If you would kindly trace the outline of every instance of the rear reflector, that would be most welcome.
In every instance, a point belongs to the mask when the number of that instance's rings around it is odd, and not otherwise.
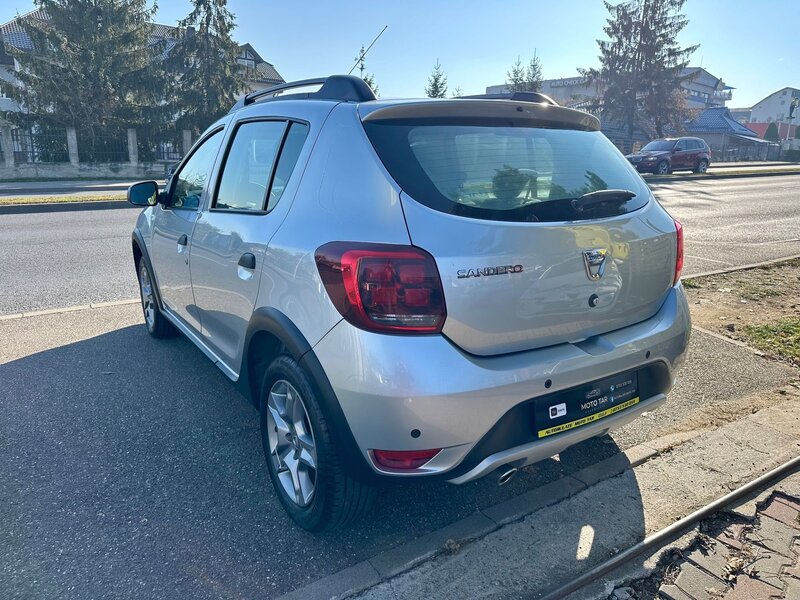
[[[316,261],[321,278],[334,305],[343,317],[357,327],[371,331],[402,333],[440,333],[446,314],[440,277],[434,260],[429,254],[418,248],[410,246],[340,242],[332,242],[319,248],[316,253]]]
[[[677,241],[676,256],[675,270],[673,282],[674,286],[680,279],[684,263],[684,237],[682,224],[678,220],[674,220],[676,229],[676,237]]]
[[[437,449],[406,451],[399,451],[377,450],[372,451],[376,462],[381,466],[392,469],[401,470],[411,470],[419,468],[428,462],[439,453],[442,449]]]

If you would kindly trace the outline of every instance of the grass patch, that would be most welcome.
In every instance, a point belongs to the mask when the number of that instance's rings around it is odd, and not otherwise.
[[[749,343],[760,350],[771,353],[796,363],[800,362],[800,318],[791,317],[782,319],[776,323],[764,325],[747,325],[742,330],[748,338]]]
[[[682,285],[687,289],[699,289],[703,287],[697,280],[693,279],[682,279]]]
[[[126,199],[126,192],[116,193],[107,193],[71,195],[43,195],[31,196],[9,197],[0,197],[0,205],[35,204],[67,203],[80,202],[107,201],[117,201],[124,202]]]

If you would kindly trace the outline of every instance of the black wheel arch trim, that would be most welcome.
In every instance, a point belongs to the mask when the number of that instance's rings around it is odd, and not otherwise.
[[[258,405],[257,388],[253,384],[261,384],[251,379],[259,375],[249,372],[249,355],[251,342],[255,335],[261,332],[266,332],[276,337],[285,348],[285,352],[293,357],[304,369],[310,379],[318,398],[326,419],[330,425],[329,430],[339,452],[342,463],[350,472],[351,476],[364,482],[371,483],[381,478],[368,464],[360,450],[328,378],[311,346],[295,324],[283,312],[271,307],[262,307],[255,310],[250,320],[246,334],[240,375],[236,384],[240,392]]]
[[[148,250],[141,233],[138,229],[134,229],[132,233],[132,243],[136,245],[141,253],[142,257],[145,262],[152,281],[153,289],[157,304],[160,310],[163,310],[164,306],[160,294],[157,278],[150,259]],[[135,265],[137,280],[138,282],[138,264]]]

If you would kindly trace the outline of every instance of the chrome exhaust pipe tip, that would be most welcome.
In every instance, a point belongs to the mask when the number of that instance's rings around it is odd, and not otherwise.
[[[505,470],[500,472],[503,468],[502,466],[498,471],[500,473],[497,480],[498,486],[504,485],[510,481],[518,472],[518,468],[514,467]]]

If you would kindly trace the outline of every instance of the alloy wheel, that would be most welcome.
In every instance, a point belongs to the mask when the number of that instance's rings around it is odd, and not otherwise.
[[[707,172],[708,164],[705,160],[701,160],[699,163],[698,168],[698,172],[703,173]]]
[[[292,384],[282,379],[275,382],[270,390],[267,402],[267,428],[269,440],[269,458],[279,481],[285,493],[298,507],[307,507],[311,502],[315,492],[317,473],[317,457],[314,437],[307,411],[301,395]]]
[[[660,174],[667,174],[669,170],[669,169],[668,165],[666,161],[663,161],[657,165],[657,173]]]
[[[145,319],[148,329],[152,330],[155,325],[155,299],[152,285],[147,268],[143,265],[140,271],[140,285],[143,310]]]

